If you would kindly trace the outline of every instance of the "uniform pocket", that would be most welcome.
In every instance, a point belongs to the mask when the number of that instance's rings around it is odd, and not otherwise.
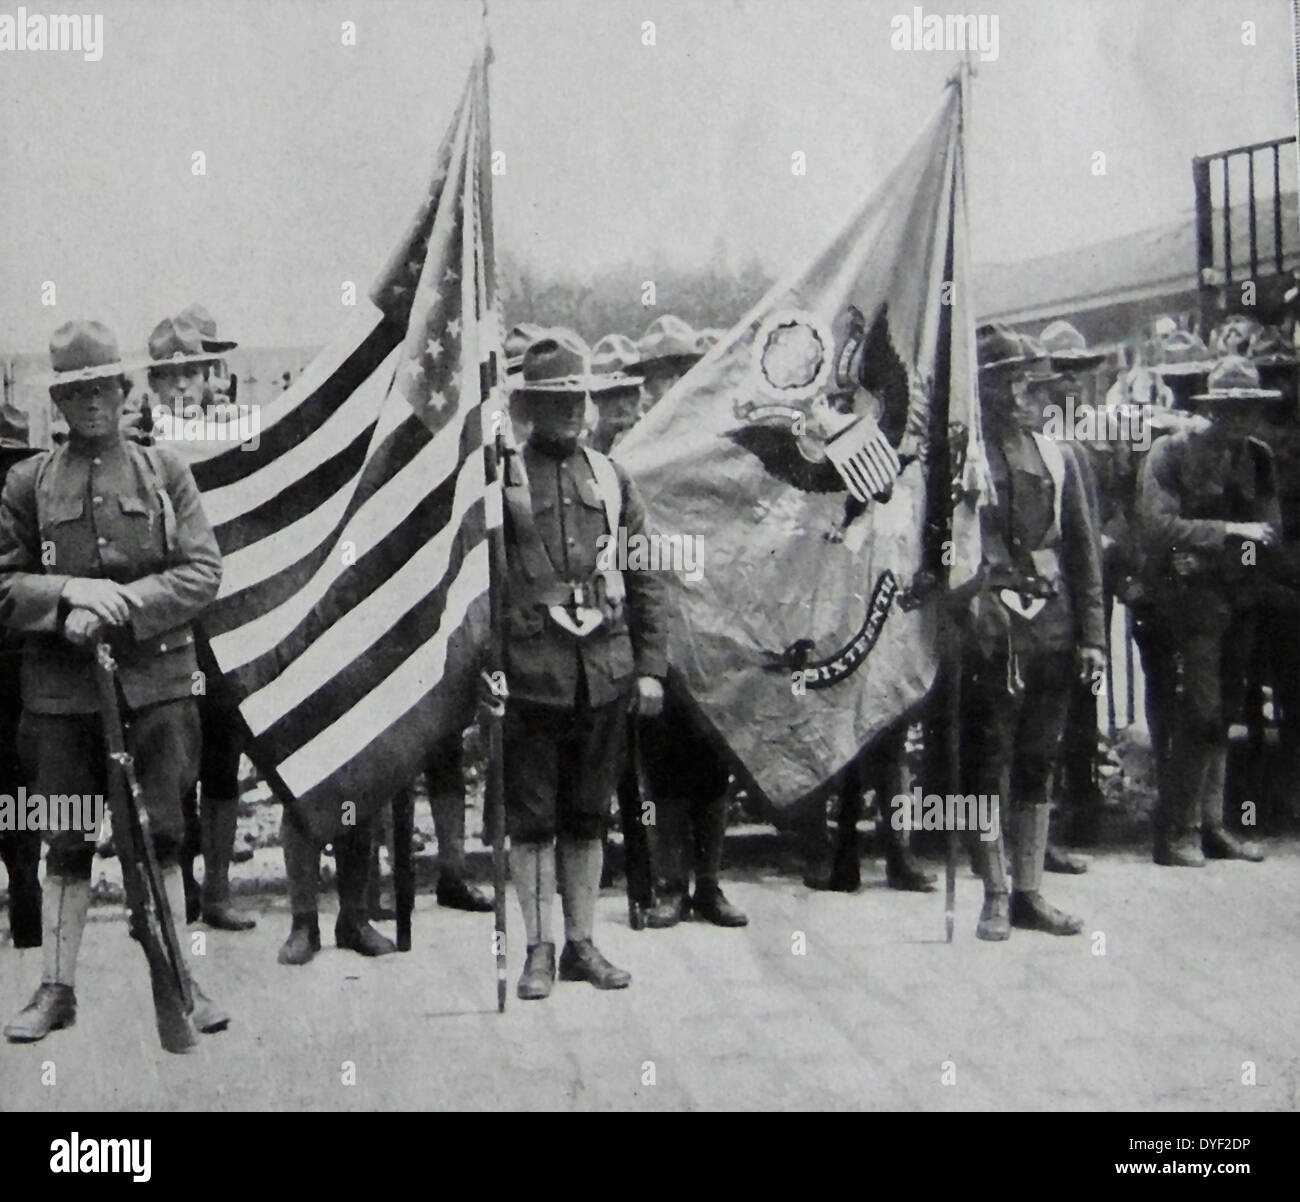
[[[146,500],[136,495],[122,495],[117,498],[120,515],[122,542],[136,555],[144,555],[151,560],[163,553],[162,540],[157,537],[155,515]]]
[[[82,518],[85,510],[85,499],[80,496],[71,497],[70,496],[45,498],[40,507],[41,526],[46,529]]]

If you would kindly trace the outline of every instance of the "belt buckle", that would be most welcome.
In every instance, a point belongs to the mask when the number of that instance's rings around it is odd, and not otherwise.
[[[1028,597],[1010,588],[1003,588],[999,594],[1000,598],[1007,607],[1026,620],[1033,620],[1046,604],[1046,599],[1041,597]]]
[[[577,584],[572,587],[571,599],[568,607],[562,604],[548,606],[548,613],[559,626],[580,639],[586,637],[600,625],[605,616],[599,608],[585,604],[586,597],[583,585]]]

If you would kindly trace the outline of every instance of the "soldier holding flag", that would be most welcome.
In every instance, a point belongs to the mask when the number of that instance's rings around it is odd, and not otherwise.
[[[522,452],[508,456],[505,467],[507,585],[504,653],[510,692],[504,727],[505,798],[511,869],[524,920],[528,951],[517,994],[526,1000],[548,997],[557,972],[550,911],[557,881],[563,904],[566,942],[557,969],[562,980],[585,980],[602,989],[625,988],[631,975],[607,961],[592,941],[605,823],[622,763],[630,702],[646,717],[661,710],[666,669],[666,631],[662,583],[650,572],[601,568],[600,536],[616,536],[621,524],[630,538],[643,533],[644,513],[636,488],[602,453],[578,446],[585,404],[599,380],[591,374],[589,351],[576,335],[557,329],[528,346],[515,382],[516,403],[530,432]]]
[[[982,940],[1006,940],[1013,925],[1059,935],[1079,933],[1083,921],[1051,906],[1040,894],[1049,823],[1048,786],[1055,768],[1073,678],[1095,679],[1104,667],[1104,628],[1099,551],[1076,461],[1035,431],[1035,391],[1054,381],[1041,346],[1002,326],[984,326],[978,333],[979,391],[993,494],[983,516],[984,580],[971,605],[961,687],[963,792],[999,799],[995,837],[974,840],[986,896],[976,932]],[[1003,830],[1010,830],[1012,894],[1008,890]]]

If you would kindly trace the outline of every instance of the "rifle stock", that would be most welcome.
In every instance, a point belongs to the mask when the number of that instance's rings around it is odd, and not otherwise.
[[[127,750],[118,699],[116,665],[108,643],[99,643],[95,656],[95,671],[107,756],[107,800],[121,867],[132,936],[141,944],[149,970],[157,1029],[162,1047],[168,1052],[181,1053],[192,1049],[199,1040],[189,1017],[193,1007],[189,978],[181,957],[175,926],[154,851],[142,791],[135,773],[133,758]]]

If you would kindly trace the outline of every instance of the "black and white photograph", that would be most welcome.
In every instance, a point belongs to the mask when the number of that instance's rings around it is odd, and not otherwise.
[[[233,1186],[281,1117],[356,1115],[310,1145],[327,1185],[332,1138],[392,1143],[384,1114],[879,1112],[872,1155],[925,1168],[901,1115],[932,1115],[965,1138],[1006,1146],[1014,1114],[1098,1121],[1078,1167],[1101,1184],[1124,1176],[1243,1177],[1286,1149],[1269,1117],[1300,1110],[1300,6],[1288,0],[813,0],[93,0],[90,8],[0,6],[0,1146],[11,1118],[13,1182],[85,1174]],[[227,1155],[172,1172],[184,1114],[225,1120]],[[959,1158],[931,1170],[974,1186]],[[1065,1123],[1032,1138],[1068,1143]]]

